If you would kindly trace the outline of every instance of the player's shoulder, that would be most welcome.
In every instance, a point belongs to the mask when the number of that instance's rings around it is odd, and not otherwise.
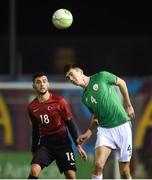
[[[68,107],[69,105],[69,104],[65,98],[59,95],[53,94],[52,95],[52,102],[56,103],[60,105],[60,107]]]
[[[98,73],[102,75],[109,73],[108,71],[104,70],[103,70]]]
[[[28,109],[30,109],[37,104],[38,101],[37,98],[34,98],[27,106]]]
[[[104,76],[105,75],[109,72],[107,71],[104,70],[100,71],[92,75],[92,77]]]
[[[61,96],[53,93],[52,95],[52,99],[59,102],[65,101],[65,99]]]
[[[100,71],[98,74],[101,76],[105,76],[114,75],[113,73],[106,70],[102,70],[104,71]]]

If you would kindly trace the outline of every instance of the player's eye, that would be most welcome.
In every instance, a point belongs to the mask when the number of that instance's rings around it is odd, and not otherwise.
[[[34,83],[39,84],[42,82],[38,80]]]
[[[69,80],[70,79],[69,75],[65,77],[68,79]]]
[[[43,83],[46,83],[48,81],[44,80],[43,79]]]

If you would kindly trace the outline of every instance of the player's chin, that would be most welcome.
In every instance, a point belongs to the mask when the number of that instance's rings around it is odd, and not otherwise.
[[[42,95],[46,94],[47,91],[46,90],[42,90],[38,92]]]
[[[73,85],[80,86],[80,83],[76,81],[71,83],[75,84]]]
[[[78,84],[77,83],[72,81],[72,84],[78,86]]]

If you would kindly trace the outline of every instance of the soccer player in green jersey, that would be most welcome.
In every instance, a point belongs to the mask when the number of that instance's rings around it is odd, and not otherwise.
[[[95,74],[90,76],[86,76],[83,71],[79,66],[69,64],[64,67],[64,73],[67,79],[71,81],[75,85],[82,87],[84,90],[82,96],[82,101],[88,108],[93,114],[88,130],[84,134],[80,135],[77,141],[80,144],[82,144],[88,140],[91,136],[94,130],[97,129],[97,138],[95,148],[95,160],[94,167],[92,175],[92,179],[103,179],[103,170],[106,162],[112,150],[117,150],[119,155],[118,156],[119,166],[121,178],[131,179],[130,168],[130,161],[132,153],[132,140],[131,121],[135,116],[134,110],[132,106],[126,84],[124,80],[109,72],[105,71],[101,71]],[[123,97],[124,102],[123,104],[116,91],[115,86],[118,86]]]

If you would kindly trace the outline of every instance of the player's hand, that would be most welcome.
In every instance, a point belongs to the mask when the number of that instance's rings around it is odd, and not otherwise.
[[[82,149],[81,145],[77,145],[77,148],[78,152],[83,159],[86,160],[87,160],[87,155],[83,148]]]
[[[135,117],[135,113],[133,108],[132,105],[128,105],[130,106],[126,106],[126,112],[127,112],[129,117],[132,119],[136,118]]]
[[[80,144],[80,145],[85,143],[91,136],[92,134],[92,132],[89,128],[85,133],[79,136],[77,140],[77,143]]]

